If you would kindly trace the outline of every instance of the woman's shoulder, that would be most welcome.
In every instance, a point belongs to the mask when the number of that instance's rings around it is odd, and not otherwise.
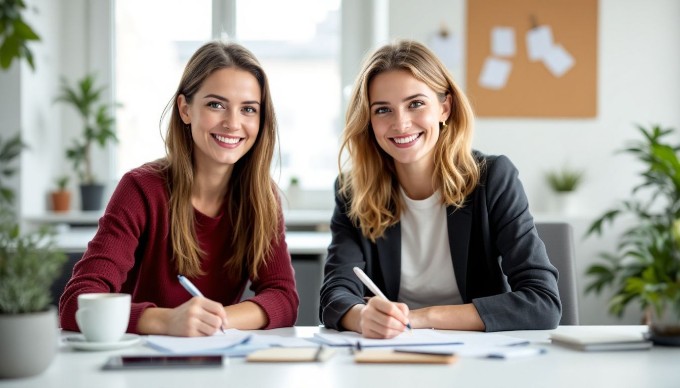
[[[150,162],[126,172],[121,179],[121,183],[135,184],[145,189],[165,188],[167,185],[167,179],[168,175],[167,166],[162,160],[157,160],[159,161]]]
[[[490,154],[486,154],[477,150],[472,150],[473,156],[477,162],[483,175],[485,176],[491,174],[495,175],[499,174],[503,174],[516,169],[514,165],[508,157],[502,154],[498,155]]]

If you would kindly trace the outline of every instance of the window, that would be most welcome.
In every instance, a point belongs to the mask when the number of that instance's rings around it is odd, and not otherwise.
[[[202,44],[211,39],[213,22],[235,33],[233,39],[251,50],[260,61],[268,75],[279,126],[281,168],[273,170],[274,179],[285,189],[291,177],[296,177],[304,188],[331,190],[337,171],[337,155],[341,122],[340,49],[340,0],[289,0],[284,2],[257,0],[234,0],[235,18],[228,15],[212,15],[212,0],[190,2],[159,0],[150,1],[116,0],[116,55],[115,78],[117,101],[123,105],[117,112],[117,126],[120,139],[117,156],[117,177],[133,168],[165,155],[163,140],[167,124],[159,125],[160,116],[176,88],[182,70],[192,53]],[[163,8],[163,17],[158,13]]]
[[[116,0],[115,5],[115,60],[114,73],[116,101],[122,105],[116,112],[118,143],[116,155],[116,175],[119,179],[125,172],[165,155],[164,140],[167,124],[158,124],[163,111],[176,89],[186,62],[200,45],[211,39],[211,0],[195,0],[189,3],[181,0]]]

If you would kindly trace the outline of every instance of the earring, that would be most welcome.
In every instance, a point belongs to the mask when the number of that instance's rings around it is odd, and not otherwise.
[[[439,123],[440,131],[446,129],[448,126],[449,125],[445,122],[443,121]]]

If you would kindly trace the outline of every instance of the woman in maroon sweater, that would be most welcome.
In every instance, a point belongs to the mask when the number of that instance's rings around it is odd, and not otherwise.
[[[134,333],[185,336],[211,335],[220,328],[256,329],[292,326],[296,320],[299,301],[295,286],[294,274],[284,236],[284,225],[276,188],[269,171],[277,138],[275,116],[266,75],[252,53],[238,45],[212,42],[201,47],[189,60],[174,97],[166,139],[167,157],[128,172],[120,181],[100,221],[98,230],[82,258],[76,265],[59,303],[61,326],[64,330],[78,330],[75,318],[78,294],[96,292],[119,292],[132,294],[132,305],[128,332]],[[178,282],[177,274],[187,276],[205,296],[193,298]],[[241,298],[249,279],[255,295],[243,302]]]

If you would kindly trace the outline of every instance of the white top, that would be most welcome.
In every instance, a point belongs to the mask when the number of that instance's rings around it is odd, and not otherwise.
[[[462,304],[462,300],[455,276],[453,267],[447,228],[446,207],[441,201],[441,194],[437,191],[429,198],[422,200],[414,200],[409,198],[401,188],[401,196],[406,206],[401,216],[401,280],[398,300],[408,305],[410,309],[415,309],[428,306]]]

